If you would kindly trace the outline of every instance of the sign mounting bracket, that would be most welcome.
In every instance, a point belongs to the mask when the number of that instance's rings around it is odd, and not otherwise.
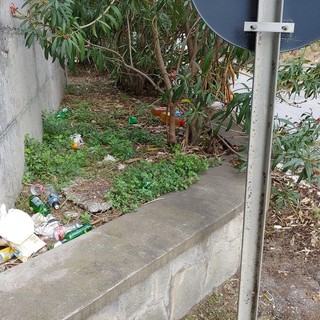
[[[269,32],[288,33],[294,33],[295,24],[293,23],[273,22],[256,22],[246,21],[244,24],[244,31],[249,32]]]

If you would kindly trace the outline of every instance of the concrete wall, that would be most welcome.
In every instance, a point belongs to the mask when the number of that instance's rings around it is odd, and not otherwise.
[[[42,131],[41,113],[45,110],[56,109],[59,105],[63,92],[65,82],[64,73],[59,64],[46,61],[39,46],[35,45],[29,49],[25,48],[24,39],[18,29],[20,22],[12,17],[9,8],[11,1],[0,1],[0,116],[0,203],[4,203],[9,207],[13,206],[16,197],[20,191],[22,177],[24,170],[24,139],[26,134],[41,139]],[[13,0],[16,6],[21,7],[22,0]]]
[[[242,226],[242,218],[244,191],[244,176],[237,173],[228,163],[224,162],[222,166],[213,168],[201,176],[200,181],[187,190],[168,194],[153,202],[143,205],[135,212],[124,215],[72,241],[68,242],[11,269],[0,273],[0,301],[6,301],[0,305],[1,320],[41,320],[45,319],[56,320],[66,319],[73,320],[178,320],[203,298],[236,272],[239,267]]]
[[[208,236],[199,237],[199,241],[190,248],[148,276],[145,280],[138,283],[127,291],[120,295],[104,308],[95,314],[88,317],[91,320],[120,320],[124,319],[131,320],[158,320],[162,319],[173,320],[181,319],[193,307],[205,297],[211,293],[213,289],[218,287],[236,273],[240,264],[240,255],[242,223],[242,215],[239,214],[232,220]],[[78,314],[69,319],[87,319],[87,315],[81,318]]]

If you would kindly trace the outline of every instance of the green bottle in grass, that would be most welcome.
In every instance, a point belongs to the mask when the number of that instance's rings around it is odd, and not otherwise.
[[[31,195],[29,199],[29,205],[32,209],[34,212],[38,213],[38,212],[44,216],[46,216],[50,213],[51,213],[49,208],[38,196],[34,195]]]

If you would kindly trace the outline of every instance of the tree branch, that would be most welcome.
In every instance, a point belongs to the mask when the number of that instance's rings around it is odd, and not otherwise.
[[[112,2],[110,4],[100,16],[94,20],[87,24],[79,27],[79,29],[83,29],[88,27],[92,25],[98,21],[110,10],[112,4],[113,5],[115,1],[116,0],[112,0]]]
[[[151,84],[158,92],[163,93],[164,93],[164,90],[159,87],[151,78],[140,70],[131,65],[127,64],[123,58],[120,53],[114,50],[100,45],[94,44],[89,41],[84,39],[85,42],[89,45],[93,47],[99,48],[106,51],[110,52],[114,54],[118,57],[121,62],[123,66],[131,70],[140,75],[149,81]]]

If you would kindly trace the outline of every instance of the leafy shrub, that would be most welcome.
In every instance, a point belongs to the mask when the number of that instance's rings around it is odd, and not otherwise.
[[[278,164],[281,164],[282,171],[286,172],[290,170],[292,174],[299,176],[298,181],[305,180],[311,183],[317,179],[319,187],[320,185],[320,178],[319,174],[320,170],[320,145],[318,139],[320,135],[320,119],[314,119],[311,114],[302,114],[302,117],[300,123],[294,123],[286,119],[278,119],[279,125],[274,129],[273,148],[272,156],[273,158],[272,166],[273,170]]]

